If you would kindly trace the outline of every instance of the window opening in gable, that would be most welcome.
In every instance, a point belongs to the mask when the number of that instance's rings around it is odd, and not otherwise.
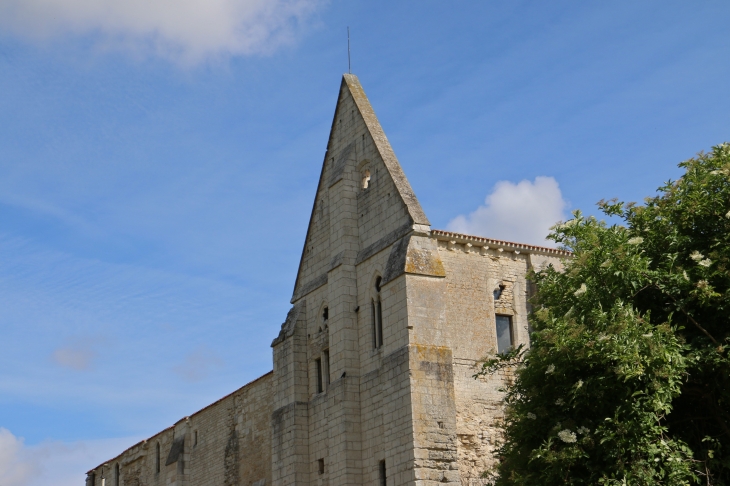
[[[503,354],[509,351],[513,348],[513,341],[514,341],[512,320],[511,316],[503,315],[496,315],[496,320],[497,348],[499,354]]]
[[[120,486],[120,467],[118,463],[116,463],[115,466],[115,486]]]
[[[318,458],[318,474],[322,475],[323,473],[324,475],[325,469],[324,458],[320,458],[319,460]]]
[[[155,466],[156,473],[159,473],[160,471],[160,446],[159,441],[156,445],[156,457],[155,461],[156,467]]]
[[[366,169],[363,173],[362,180],[362,189],[368,189],[370,184],[370,171]]]
[[[387,486],[386,466],[385,461],[386,460],[381,460],[379,463],[379,482],[381,486]]]

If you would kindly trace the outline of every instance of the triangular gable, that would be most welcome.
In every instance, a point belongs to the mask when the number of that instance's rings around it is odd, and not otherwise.
[[[331,232],[340,230],[330,227],[330,211],[342,211],[338,200],[330,201],[329,189],[345,177],[350,177],[349,181],[352,185],[353,170],[362,160],[365,153],[370,154],[374,172],[381,171],[379,175],[381,189],[385,186],[389,199],[392,193],[396,199],[387,205],[387,214],[373,203],[373,214],[369,214],[370,219],[388,220],[392,225],[395,220],[400,226],[400,232],[409,231],[413,225],[430,225],[394,153],[356,76],[346,73],[342,80],[334,116],[307,232],[292,299],[292,303],[315,289],[327,283],[327,272],[342,262],[342,252],[336,254],[336,241],[330,246],[333,236]],[[367,254],[368,238],[374,231],[362,231],[359,243],[363,252]],[[391,236],[397,236],[398,231],[391,231]],[[356,221],[355,226],[367,226]]]
[[[351,74],[344,74],[342,84],[346,83],[356,103],[374,141],[381,157],[403,200],[407,207],[414,224],[431,225],[419,203],[404,173],[364,91],[357,77]]]

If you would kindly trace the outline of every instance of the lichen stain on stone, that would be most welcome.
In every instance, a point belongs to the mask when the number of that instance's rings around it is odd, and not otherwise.
[[[405,273],[445,277],[446,275],[442,261],[436,252],[427,249],[409,248],[407,253],[405,269]]]
[[[239,443],[238,434],[235,428],[233,426],[225,449],[224,462],[224,486],[239,486],[239,469],[238,465],[239,461]]]

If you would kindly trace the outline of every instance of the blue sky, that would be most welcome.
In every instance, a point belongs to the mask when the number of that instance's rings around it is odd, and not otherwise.
[[[0,389],[0,471],[11,486],[34,485],[44,473],[37,456],[68,465],[71,485],[106,454],[163,428],[271,369],[270,343],[286,315],[342,73],[347,70],[346,26],[352,29],[352,72],[358,75],[433,228],[453,228],[494,237],[539,243],[547,227],[576,207],[591,214],[602,197],[640,201],[664,181],[678,176],[677,162],[729,139],[730,3],[719,1],[687,2],[468,1],[444,2],[328,2],[313,0],[191,0],[181,13],[170,1],[0,0]]]

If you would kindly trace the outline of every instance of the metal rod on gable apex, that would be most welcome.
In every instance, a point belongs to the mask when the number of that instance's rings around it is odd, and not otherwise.
[[[351,74],[351,69],[350,50],[350,30],[348,25],[347,29],[348,49],[348,73]]]

